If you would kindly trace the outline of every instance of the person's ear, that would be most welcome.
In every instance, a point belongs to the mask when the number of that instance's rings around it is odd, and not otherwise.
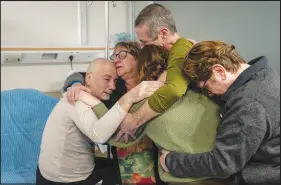
[[[160,38],[158,39],[162,41],[162,42],[167,40],[169,31],[168,30],[167,28],[161,28],[159,32],[158,38]]]
[[[214,64],[212,67],[212,72],[216,77],[221,79],[222,80],[226,80],[227,75],[227,71],[226,70],[222,65],[218,64]]]
[[[87,72],[85,78],[85,85],[88,85],[89,86],[91,82],[92,74],[93,76],[92,72]]]

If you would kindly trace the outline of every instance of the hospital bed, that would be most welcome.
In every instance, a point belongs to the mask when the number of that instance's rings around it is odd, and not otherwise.
[[[35,177],[42,135],[45,124],[51,111],[58,101],[59,99],[55,97],[47,95],[35,89],[14,89],[14,90],[1,91],[1,183],[35,183]]]
[[[61,92],[54,92],[44,93],[35,89],[14,89],[14,90],[1,91],[1,183],[36,183],[36,170],[40,149],[42,134],[49,115],[61,96]],[[119,173],[118,163],[116,153],[116,149],[107,145],[108,152],[104,154],[96,150],[97,156],[96,160],[113,160],[113,161]],[[114,154],[112,159],[110,153]]]

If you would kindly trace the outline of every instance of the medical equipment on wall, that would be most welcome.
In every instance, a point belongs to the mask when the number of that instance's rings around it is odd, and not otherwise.
[[[98,48],[84,47],[85,43],[85,39],[82,35],[86,33],[82,29],[82,25],[83,21],[87,21],[87,15],[84,10],[85,10],[85,7],[93,5],[93,1],[77,1],[78,37],[78,44],[82,46],[81,48],[1,48],[1,66],[6,66],[41,65],[55,65],[70,64],[71,71],[73,68],[73,64],[85,64],[89,63],[96,58],[108,58],[113,53],[112,49],[116,43],[120,41],[124,41],[133,40],[134,30],[133,26],[134,14],[134,1],[123,1],[123,3],[127,3],[129,4],[128,8],[130,9],[129,17],[132,17],[129,23],[131,33],[127,33],[123,32],[119,33],[109,34],[109,6],[112,4],[113,7],[119,6],[113,1],[104,1],[105,17],[104,21],[105,31],[105,48]]]

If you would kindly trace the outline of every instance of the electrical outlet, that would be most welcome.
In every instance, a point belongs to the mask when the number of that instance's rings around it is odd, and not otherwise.
[[[79,61],[80,59],[80,52],[70,52],[69,56],[73,56],[73,62]]]
[[[70,55],[68,56],[72,55],[73,57],[73,62],[77,63],[78,61],[78,63],[81,62],[90,62],[94,59],[97,58],[98,53],[92,52],[72,52],[68,54]]]
[[[22,58],[22,54],[17,54],[13,53],[9,54],[8,53],[4,54],[4,63],[17,63],[21,62]]]
[[[80,59],[80,52],[76,52],[75,54],[74,52],[74,59],[75,61],[79,61]]]

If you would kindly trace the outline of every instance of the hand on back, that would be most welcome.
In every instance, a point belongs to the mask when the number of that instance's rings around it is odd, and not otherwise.
[[[150,96],[158,89],[165,84],[161,81],[142,81],[141,83],[126,93],[126,96],[130,99],[131,103],[135,103],[140,101]]]
[[[79,99],[80,91],[85,91],[83,92],[91,93],[90,89],[84,86],[80,83],[75,83],[73,86],[68,88],[67,91],[67,99],[70,104],[74,105]]]

